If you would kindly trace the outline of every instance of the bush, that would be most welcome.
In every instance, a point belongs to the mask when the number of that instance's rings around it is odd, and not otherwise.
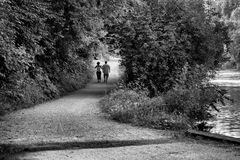
[[[153,128],[164,129],[186,129],[187,125],[185,117],[173,113],[169,113],[165,112],[166,106],[165,108],[165,103],[162,97],[149,98],[145,92],[137,92],[133,90],[129,89],[120,89],[114,91],[107,96],[100,102],[102,110],[109,115],[111,119],[125,123],[131,123],[136,125],[145,126]]]
[[[63,70],[56,74],[57,78],[57,81],[54,82],[62,94],[66,92],[68,92],[84,87],[88,81],[92,78],[93,72],[92,67],[88,64],[85,62],[81,60],[74,60],[76,61],[71,61],[64,65]],[[69,76],[66,76],[67,75]]]
[[[166,108],[166,104],[164,100],[164,98],[159,96],[159,97],[152,98],[147,101],[146,102],[141,104],[137,110],[137,115],[135,124],[142,125],[140,126],[145,126],[153,128],[162,129],[168,129],[179,130],[188,128],[188,124],[185,117],[181,115],[178,115],[174,113],[167,112]]]
[[[195,89],[184,89],[172,90],[168,92],[165,96],[165,100],[168,112],[179,114],[184,114],[189,120],[190,121],[194,123],[196,122],[208,120],[213,117],[210,112],[212,111],[210,110],[218,110],[215,105],[220,102],[223,104],[225,91],[218,88],[214,86],[208,86],[203,88]]]
[[[126,123],[129,123],[134,121],[136,115],[136,111],[138,106],[145,101],[149,99],[149,98],[144,95],[145,94],[137,93],[136,91],[125,89],[121,89],[113,92],[102,100],[101,102],[102,110],[107,113],[110,114],[111,118],[118,121]]]
[[[120,84],[120,87],[113,91],[100,102],[102,110],[109,115],[111,119],[122,122],[127,123],[131,123],[137,125],[151,127],[151,128],[179,130],[193,128],[200,130],[208,130],[212,127],[206,125],[206,121],[214,117],[211,113],[212,110],[217,110],[215,105],[220,102],[224,103],[223,102],[223,96],[226,92],[213,85],[207,85],[197,89],[183,89],[179,88],[177,89],[171,90],[161,96],[149,98],[147,92],[139,90],[137,87],[133,89],[128,88]]]

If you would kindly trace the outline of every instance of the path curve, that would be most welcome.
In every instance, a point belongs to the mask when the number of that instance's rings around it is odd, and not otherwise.
[[[96,83],[95,77],[85,88],[63,97],[59,99],[44,103],[31,108],[21,110],[11,114],[6,115],[0,123],[0,139],[1,143],[20,144],[29,144],[40,143],[80,141],[107,140],[130,140],[167,138],[167,136],[161,131],[131,126],[126,124],[121,124],[106,119],[98,107],[98,103],[102,97],[106,94],[108,90],[112,88],[119,77],[120,73],[118,59],[116,58],[108,62],[111,67],[110,79],[108,84],[100,83]]]
[[[203,144],[189,141],[172,141],[169,143],[168,139],[171,137],[168,131],[150,129],[146,128],[136,127],[126,124],[122,124],[106,119],[104,114],[100,112],[98,103],[101,99],[114,84],[119,77],[119,66],[117,58],[109,62],[111,69],[110,79],[108,84],[96,83],[96,78],[90,83],[85,88],[63,97],[28,109],[25,109],[6,115],[0,123],[0,140],[2,144],[14,145],[55,144],[75,144],[75,146],[63,148],[56,148],[53,150],[60,149],[56,151],[46,151],[35,146],[36,151],[42,152],[26,153],[12,157],[8,159],[48,159],[46,160],[55,159],[77,159],[105,159],[149,159],[153,160],[158,159],[197,159],[201,160],[208,159],[239,159],[239,151],[228,146],[217,146],[211,143],[207,144]],[[94,149],[87,149],[95,147],[88,147],[84,144],[90,145],[94,143],[100,147]],[[121,141],[125,146],[113,148],[107,148],[115,144],[121,146]],[[143,143],[139,145],[134,145],[134,143]],[[127,144],[133,143],[133,147]],[[160,142],[156,144],[156,139]],[[152,143],[147,143],[152,141]]]

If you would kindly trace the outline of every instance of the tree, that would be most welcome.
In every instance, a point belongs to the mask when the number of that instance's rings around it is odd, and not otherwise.
[[[193,1],[184,0],[180,1],[174,0],[169,1],[165,0],[160,1],[154,0],[156,1],[148,1],[144,4],[135,4],[133,9],[127,16],[127,20],[116,24],[109,32],[117,35],[120,39],[122,63],[126,68],[126,83],[139,82],[149,89],[151,96],[165,92],[179,85],[189,87],[198,85],[200,86],[203,82],[207,81],[209,73],[217,69],[224,61],[224,44],[228,43],[227,27],[220,21],[218,17],[214,17],[214,12],[210,9],[206,10],[206,5],[203,0]]]
[[[120,49],[121,63],[125,69],[125,75],[124,80],[126,87],[124,91],[120,90],[119,100],[121,103],[121,92],[132,90],[139,92],[139,96],[143,92],[146,97],[146,89],[150,100],[160,100],[155,103],[144,106],[144,114],[150,115],[155,109],[166,114],[181,115],[189,120],[194,125],[197,123],[207,120],[212,117],[210,110],[216,109],[215,104],[222,101],[225,93],[220,89],[208,81],[226,60],[225,55],[226,49],[229,44],[228,28],[220,18],[220,14],[216,13],[214,9],[208,1],[202,0],[146,0],[141,3],[122,4],[127,10],[122,14],[121,9],[115,6],[115,11],[108,20],[105,26],[108,32],[105,38],[106,42]],[[164,112],[160,109],[163,104],[167,108]],[[156,117],[161,117],[161,113],[156,112]],[[138,105],[132,110],[138,110]],[[150,105],[151,111],[147,110]],[[159,121],[154,119],[154,123]],[[137,115],[140,112],[136,111]]]
[[[19,106],[36,103],[53,98],[65,92],[81,87],[90,79],[91,69],[92,52],[96,45],[100,45],[100,32],[102,31],[103,25],[97,6],[97,2],[94,0],[89,1],[79,0],[72,1],[68,0],[47,0],[38,0],[34,1],[30,0],[7,0],[0,3],[0,18],[1,16],[0,27],[0,88],[0,110],[9,104],[13,108],[13,104]]]
[[[223,15],[227,17],[229,19],[231,16],[233,11],[238,7],[239,7],[240,3],[240,1],[238,0],[224,0],[222,5],[223,11]]]
[[[240,7],[236,8],[232,13],[230,19],[233,21],[240,21]]]

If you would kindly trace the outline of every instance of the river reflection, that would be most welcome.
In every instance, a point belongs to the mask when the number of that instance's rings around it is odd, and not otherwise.
[[[219,85],[228,90],[228,94],[234,101],[234,103],[227,101],[225,106],[219,106],[220,112],[213,112],[216,116],[216,118],[209,123],[214,124],[214,128],[211,131],[211,132],[225,135],[233,137],[240,138],[240,72],[235,70],[225,70],[219,72],[214,80],[212,80],[212,83]]]

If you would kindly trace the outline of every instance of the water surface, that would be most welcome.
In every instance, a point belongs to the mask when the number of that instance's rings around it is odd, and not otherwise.
[[[225,106],[219,106],[220,112],[214,112],[216,116],[216,118],[210,122],[214,124],[214,128],[211,131],[211,132],[225,135],[233,137],[240,138],[240,72],[235,70],[222,70],[224,71],[219,71],[216,77],[212,82],[213,83],[218,85],[228,90],[228,96],[232,98],[234,101],[234,103],[227,101]]]

